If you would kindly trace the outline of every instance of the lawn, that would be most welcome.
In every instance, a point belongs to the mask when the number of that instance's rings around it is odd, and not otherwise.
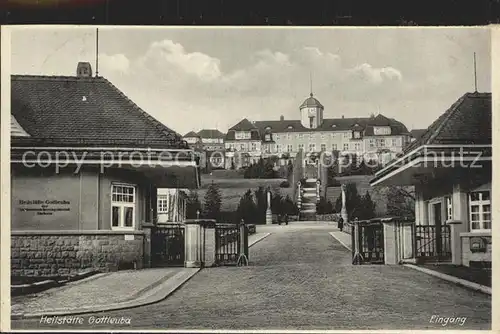
[[[442,265],[424,264],[419,265],[419,266],[459,278],[479,284],[491,287],[492,275],[492,271],[487,269],[472,268],[463,266],[453,265]]]
[[[199,197],[202,202],[208,188],[211,183],[213,182],[219,185],[221,191],[222,201],[222,211],[233,211],[237,209],[240,199],[248,189],[254,191],[261,187],[271,187],[271,189],[278,189],[283,196],[290,195],[291,198],[293,194],[293,188],[279,188],[279,185],[286,179],[255,179],[233,178],[221,178],[214,175],[202,175],[202,182],[201,189],[198,190]]]

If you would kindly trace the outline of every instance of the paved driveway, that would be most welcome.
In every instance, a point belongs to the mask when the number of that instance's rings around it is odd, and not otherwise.
[[[204,269],[196,275],[179,290],[163,302],[134,309],[96,314],[91,316],[130,317],[130,325],[88,325],[89,315],[84,315],[85,326],[70,325],[66,327],[88,329],[96,328],[199,329],[472,329],[490,329],[491,315],[491,297],[480,293],[474,292],[402,266],[387,266],[381,265],[351,266],[350,252],[327,233],[335,228],[331,226],[308,228],[290,225],[274,229],[273,234],[250,248],[251,265],[247,267],[225,267]],[[446,326],[430,322],[433,316],[448,318],[466,318],[462,326],[450,323]],[[38,320],[13,322],[13,328],[49,328],[47,325],[40,325]],[[50,328],[64,328],[55,325]]]

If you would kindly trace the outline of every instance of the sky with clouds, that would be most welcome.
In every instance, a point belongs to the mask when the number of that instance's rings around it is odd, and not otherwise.
[[[299,119],[299,106],[310,93],[311,80],[314,94],[325,107],[324,118],[349,117],[364,117],[378,113],[401,120],[410,129],[427,127],[464,93],[474,91],[473,53],[476,51],[478,91],[491,92],[490,34],[488,28],[363,28],[170,28],[130,27],[115,29],[102,26],[99,30],[99,74],[111,81],[143,109],[171,128],[182,134],[204,128],[218,128],[223,132],[245,117],[251,120],[277,120],[282,115],[287,119]],[[11,29],[11,74],[60,75],[75,75],[77,61],[90,61],[95,72],[96,27],[52,27],[19,27]]]

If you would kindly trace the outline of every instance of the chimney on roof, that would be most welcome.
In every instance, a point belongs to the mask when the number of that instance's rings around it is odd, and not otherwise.
[[[88,62],[79,62],[77,66],[77,77],[92,77],[92,68],[90,63]]]
[[[280,117],[280,121],[284,121],[284,117],[282,114]]]

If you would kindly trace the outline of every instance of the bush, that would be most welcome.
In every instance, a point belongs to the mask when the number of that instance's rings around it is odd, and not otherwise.
[[[370,195],[368,191],[366,191],[365,195],[362,197],[360,205],[359,214],[359,219],[364,220],[366,220],[371,219],[375,217],[375,204],[372,200]]]
[[[281,182],[279,186],[281,187],[279,188],[289,188],[290,186],[290,182],[288,181],[284,181],[282,182]]]
[[[238,223],[241,219],[235,211],[221,211],[219,214],[219,219],[218,217],[217,222],[226,223]]]
[[[257,211],[257,207],[254,200],[251,189],[250,189],[241,197],[236,213],[238,223],[242,218],[246,224],[259,223],[258,218]]]
[[[319,202],[317,203],[316,210],[318,214],[328,214],[333,213],[334,209],[333,204],[324,197],[321,197]]]
[[[261,158],[258,163],[252,164],[245,170],[244,174],[244,178],[257,179],[270,179],[279,177],[279,173],[274,170],[274,165],[272,161],[268,159],[265,161]]]

